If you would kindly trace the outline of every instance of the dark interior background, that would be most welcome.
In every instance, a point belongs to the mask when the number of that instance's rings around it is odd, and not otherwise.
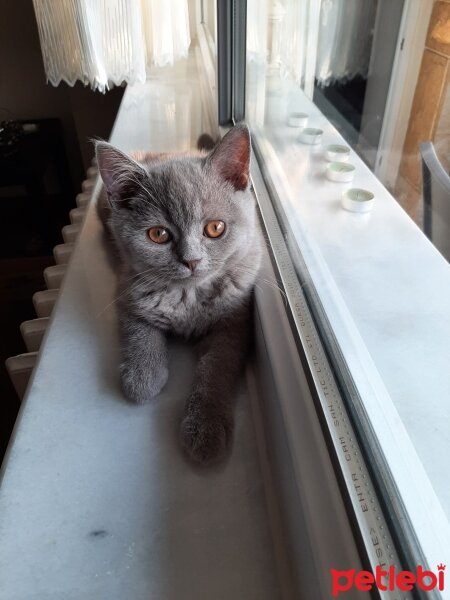
[[[45,288],[42,271],[45,267],[54,263],[52,252],[53,245],[62,242],[60,228],[69,222],[68,211],[75,206],[75,199],[93,155],[91,137],[108,138],[125,88],[114,88],[105,94],[94,92],[79,83],[72,88],[63,82],[56,88],[46,82],[32,0],[0,0],[0,121],[11,120],[34,124],[40,133],[27,136],[26,163],[19,161],[15,155],[7,157],[0,153],[0,457],[3,457],[20,405],[4,366],[4,359],[26,351],[19,330],[20,322],[36,317],[32,303],[32,293]],[[27,185],[30,180],[39,182],[39,186]]]

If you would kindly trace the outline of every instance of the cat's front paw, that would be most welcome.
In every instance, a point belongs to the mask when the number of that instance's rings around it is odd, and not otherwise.
[[[195,461],[204,465],[208,465],[219,462],[226,456],[232,435],[233,429],[233,417],[231,413],[221,410],[214,406],[205,406],[193,408],[191,402],[188,402],[188,408],[181,424],[181,443],[190,458]]]
[[[148,402],[154,397],[159,394],[166,383],[168,378],[168,370],[166,366],[161,366],[153,372],[138,366],[123,363],[120,368],[120,374],[122,389],[124,394],[129,401],[138,404],[143,404]]]

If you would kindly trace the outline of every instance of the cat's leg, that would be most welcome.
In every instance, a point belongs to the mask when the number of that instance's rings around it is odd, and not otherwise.
[[[200,356],[196,371],[193,390],[186,403],[184,416],[181,426],[181,438],[183,446],[191,458],[200,463],[207,464],[220,460],[226,453],[233,430],[233,395],[236,384],[244,363],[247,352],[249,334],[250,312],[248,308],[243,308],[240,313],[216,325],[200,343]]]
[[[128,400],[140,404],[147,402],[159,393],[167,382],[168,374],[168,361],[167,342],[164,333],[141,319],[128,315],[122,315],[120,320],[121,348],[122,353],[120,369],[121,382],[123,391]]]

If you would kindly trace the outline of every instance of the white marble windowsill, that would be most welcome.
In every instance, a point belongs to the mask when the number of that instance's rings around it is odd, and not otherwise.
[[[7,600],[125,600],[272,599],[280,597],[253,426],[246,389],[242,384],[237,398],[236,433],[231,458],[219,468],[205,470],[193,468],[182,455],[176,435],[193,368],[193,357],[182,344],[172,347],[169,385],[153,403],[140,407],[127,404],[120,392],[118,382],[118,346],[115,305],[115,277],[107,256],[95,207],[91,204],[68,269],[32,381],[22,407],[4,466],[0,495],[0,598]],[[156,70],[148,83],[127,88],[111,139],[122,150],[182,150],[193,147],[204,125],[196,65],[192,58],[178,63],[173,70]]]

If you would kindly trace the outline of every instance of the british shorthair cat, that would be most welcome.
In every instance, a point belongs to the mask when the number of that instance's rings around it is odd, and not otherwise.
[[[133,159],[106,142],[96,142],[96,155],[105,190],[99,198],[99,213],[117,248],[119,259],[118,309],[121,345],[121,384],[126,397],[137,404],[148,402],[162,390],[168,378],[167,336],[172,335],[198,340],[198,359],[193,388],[188,395],[181,427],[182,445],[191,458],[205,465],[220,460],[226,453],[233,432],[233,389],[245,360],[251,328],[252,292],[260,264],[262,244],[254,198],[249,189],[250,137],[246,126],[241,124],[232,128],[212,150],[178,154],[136,154]]]

